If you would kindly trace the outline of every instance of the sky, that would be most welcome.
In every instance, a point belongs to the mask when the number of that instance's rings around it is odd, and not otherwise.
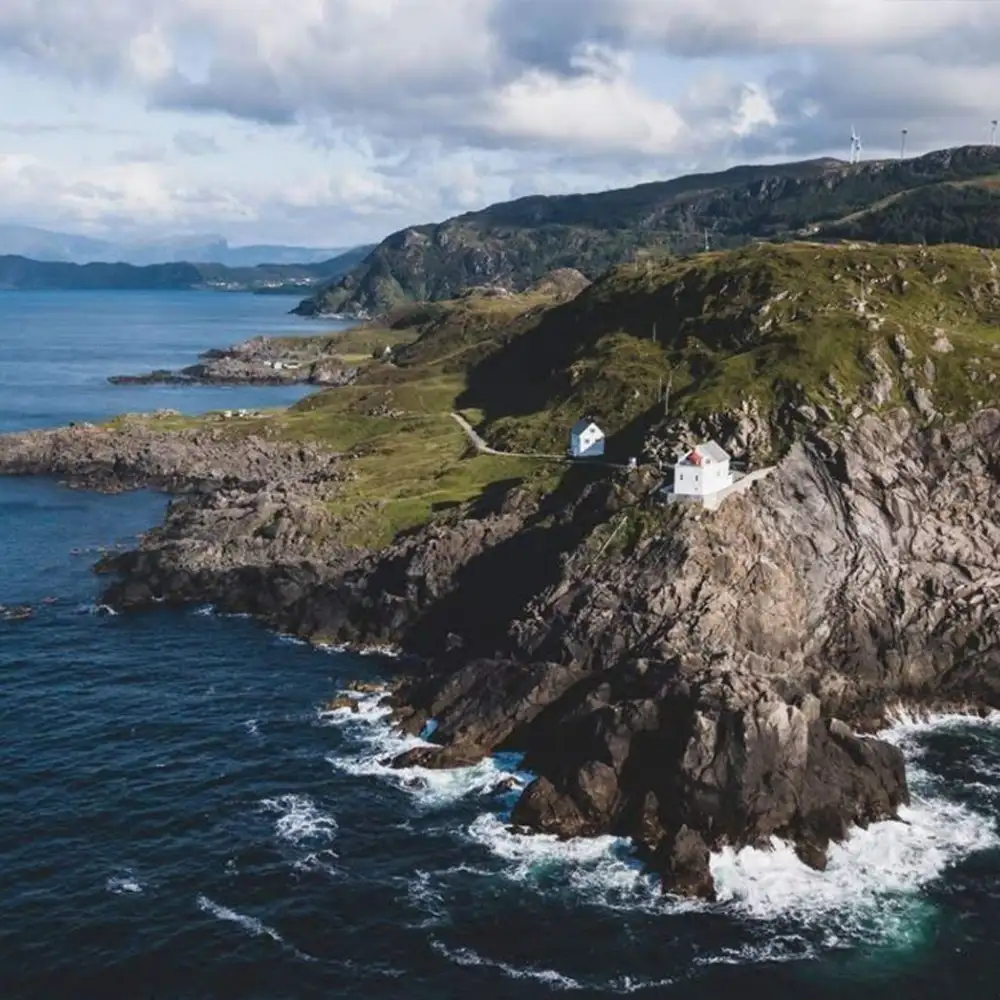
[[[266,242],[328,247],[373,242],[407,225],[429,222],[526,194],[599,190],[746,163],[847,155],[852,125],[862,137],[865,157],[899,156],[902,127],[907,129],[907,154],[990,140],[990,120],[1000,116],[1000,3],[987,0],[484,0],[0,0],[0,220],[117,239],[217,232],[236,244]]]

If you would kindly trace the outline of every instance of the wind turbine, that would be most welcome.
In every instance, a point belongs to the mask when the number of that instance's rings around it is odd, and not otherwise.
[[[850,158],[849,162],[853,164],[860,163],[862,147],[861,139],[852,124],[851,131],[851,145]]]

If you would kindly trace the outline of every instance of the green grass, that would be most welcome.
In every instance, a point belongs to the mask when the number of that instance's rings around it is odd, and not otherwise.
[[[361,327],[329,339],[360,354],[371,338],[398,337],[399,365],[371,364],[352,386],[320,392],[269,418],[211,422],[224,434],[260,433],[273,438],[316,441],[345,455],[354,474],[329,501],[344,541],[363,546],[382,546],[402,531],[498,497],[516,484],[540,495],[568,482],[564,462],[477,454],[449,414],[459,409],[495,448],[562,456],[571,425],[583,414],[593,414],[609,434],[609,458],[620,461],[639,453],[647,435],[669,431],[669,423],[754,408],[768,421],[773,434],[767,454],[749,456],[754,460],[778,458],[801,426],[797,411],[804,402],[823,406],[836,422],[850,423],[857,407],[910,406],[915,388],[928,392],[943,424],[1000,401],[1000,254],[963,246],[913,247],[797,242],[698,255],[687,259],[649,259],[616,268],[570,302],[535,292],[509,297],[470,295],[455,301],[402,308],[381,328]],[[636,502],[606,553],[633,548],[651,534],[668,530],[662,515]],[[874,397],[873,351],[891,379],[888,399],[880,403]],[[166,417],[157,420],[165,430],[199,426],[197,419]],[[943,332],[951,350],[934,350]],[[670,386],[669,410],[665,411],[661,392]]]
[[[492,490],[528,482],[541,489],[556,482],[560,468],[537,460],[477,454],[450,413],[465,384],[461,377],[377,369],[362,383],[321,393],[294,406],[277,421],[274,433],[289,440],[314,440],[347,455],[356,478],[343,484],[329,506],[338,518],[343,539],[350,544],[374,548],[388,543],[396,534],[480,498]],[[379,414],[383,406],[399,412],[395,417]]]
[[[520,450],[563,448],[568,427],[582,414],[593,414],[613,437],[619,459],[631,454],[644,435],[664,421],[661,387],[670,384],[669,417],[698,418],[755,404],[766,417],[787,404],[820,403],[847,420],[841,400],[871,408],[866,396],[877,378],[868,357],[876,351],[894,378],[889,403],[908,405],[913,388],[926,389],[944,419],[960,418],[1000,397],[1000,254],[965,246],[912,247],[799,242],[700,255],[683,261],[646,261],[616,268],[572,302],[546,312],[526,331],[469,371],[469,389],[459,404],[482,415],[482,431],[491,441]],[[953,348],[949,353],[937,353],[932,346],[943,329]],[[895,343],[904,338],[913,361],[901,359]],[[934,366],[933,379],[924,372],[927,360]],[[863,315],[856,304],[863,297],[867,308]]]

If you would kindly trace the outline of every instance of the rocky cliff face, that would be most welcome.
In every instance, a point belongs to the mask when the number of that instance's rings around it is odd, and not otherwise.
[[[540,503],[515,491],[491,512],[434,524],[378,553],[342,553],[300,509],[312,494],[301,486],[264,494],[220,484],[179,499],[138,550],[106,564],[119,575],[108,598],[138,608],[159,600],[212,600],[309,636],[338,641],[392,643],[429,657],[405,675],[393,696],[398,723],[413,732],[435,717],[435,746],[418,752],[426,766],[456,766],[498,749],[522,749],[537,777],[514,810],[515,825],[565,835],[613,833],[631,836],[670,890],[711,896],[708,851],[723,844],[761,844],[774,834],[793,840],[805,862],[823,868],[827,846],[854,826],[892,817],[908,797],[902,759],[894,747],[854,733],[877,729],[893,706],[1000,708],[1000,529],[997,518],[1000,412],[990,409],[951,427],[924,426],[913,411],[899,408],[838,429],[816,425],[804,431],[769,478],[710,512],[691,506],[663,507],[640,472]],[[5,471],[30,471],[22,454],[7,447],[0,455]],[[732,446],[748,432],[746,415],[730,421]]]
[[[138,607],[163,599],[169,602],[216,601],[231,608],[265,614],[270,606],[257,595],[267,595],[275,608],[283,606],[295,596],[296,579],[305,578],[312,584],[352,564],[362,554],[343,548],[326,505],[349,472],[338,455],[315,446],[279,441],[222,423],[215,429],[166,430],[172,418],[124,420],[112,427],[86,425],[51,431],[36,431],[0,437],[0,473],[10,475],[56,475],[72,487],[114,492],[148,486],[175,492],[163,525],[147,533],[138,549],[99,565],[97,570],[122,574],[110,587],[108,598],[118,605]]]
[[[813,433],[794,447],[771,477],[712,513],[678,506],[626,551],[598,556],[580,544],[555,569],[541,558],[528,565],[516,549],[523,533],[503,537],[470,559],[457,547],[445,575],[454,589],[431,576],[424,591],[403,573],[364,592],[362,603],[383,608],[394,637],[463,648],[475,659],[457,658],[398,691],[399,719],[415,729],[436,716],[442,766],[499,748],[527,749],[526,766],[540,775],[516,807],[513,820],[525,827],[568,835],[614,832],[634,837],[672,888],[710,895],[707,848],[760,842],[774,833],[792,839],[806,862],[822,867],[828,842],[842,837],[849,826],[891,817],[907,795],[901,757],[886,743],[855,737],[849,727],[874,730],[897,703],[928,708],[1000,706],[1000,600],[995,589],[1000,540],[996,517],[1000,413],[990,410],[949,431],[922,429],[905,410],[883,418],[869,417],[838,439]],[[510,586],[530,595],[500,628],[482,629],[478,602]],[[627,516],[606,496],[603,524]]]

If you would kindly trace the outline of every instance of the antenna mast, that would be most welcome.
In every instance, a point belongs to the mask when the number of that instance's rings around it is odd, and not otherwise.
[[[996,134],[999,120],[995,119],[991,120],[990,147],[995,145]]]
[[[908,133],[908,129],[904,128],[901,131],[901,136],[900,159],[904,159],[905,155],[906,138]]]

